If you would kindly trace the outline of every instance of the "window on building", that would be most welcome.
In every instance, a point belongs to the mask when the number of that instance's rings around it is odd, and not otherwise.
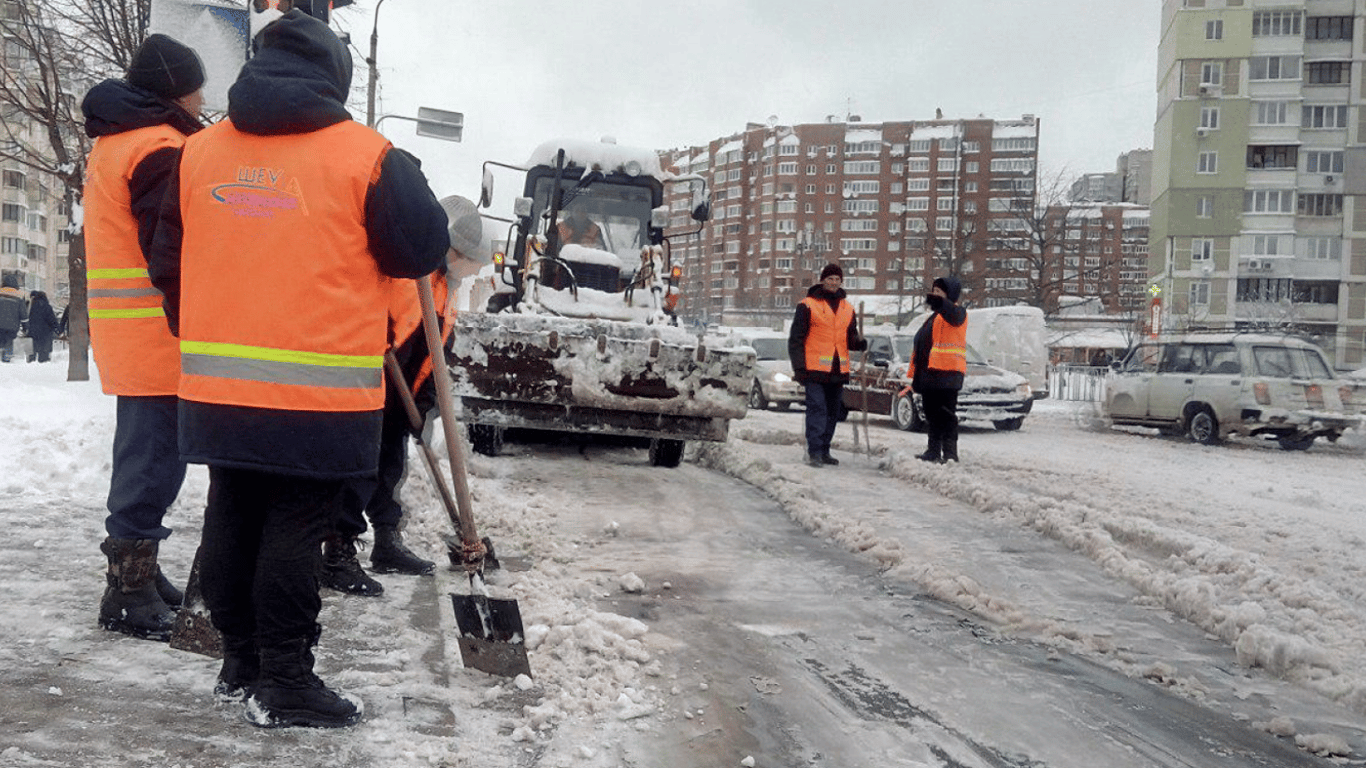
[[[25,184],[25,174],[19,170],[3,170],[3,186],[6,188],[23,189]]]
[[[1201,118],[1200,127],[1211,130],[1219,129],[1220,108],[1217,106],[1207,106],[1201,108]]]
[[[24,206],[13,203],[3,203],[0,207],[0,220],[15,222],[23,222],[26,218],[26,212]]]
[[[1302,32],[1302,26],[1303,12],[1299,11],[1285,10],[1281,11],[1261,11],[1253,13],[1253,22],[1252,33],[1253,37],[1291,36],[1299,36]]]
[[[1205,26],[1205,38],[1208,40],[1223,40],[1223,21],[1220,19],[1213,20],[1207,20]]]
[[[880,181],[868,180],[870,181],[850,181],[844,183],[844,193],[857,195],[862,194],[878,194],[880,191]]]
[[[957,158],[941,158],[937,161],[937,170],[940,172],[955,172],[958,168],[958,162]]]
[[[941,197],[936,200],[936,210],[941,211],[950,211],[954,210],[956,201],[951,197]]]
[[[1298,145],[1248,145],[1246,156],[1246,168],[1251,169],[1296,169],[1298,165]]]
[[[1286,238],[1280,235],[1252,235],[1251,254],[1258,256],[1275,256],[1288,254],[1289,250],[1285,242]]]
[[[1297,211],[1298,215],[1307,216],[1324,217],[1341,216],[1343,209],[1343,194],[1331,194],[1311,193],[1299,195]]]
[[[954,218],[950,216],[935,217],[935,230],[938,232],[951,232],[954,228]]]
[[[928,158],[911,158],[907,160],[907,173],[915,173],[917,172],[926,173],[930,170]]]
[[[1222,86],[1223,82],[1223,61],[1204,61],[1201,66],[1200,86]]]
[[[1297,244],[1302,257],[1312,260],[1340,260],[1342,251],[1342,239],[1337,237],[1307,237],[1299,239]]]
[[[1191,306],[1208,307],[1210,302],[1211,285],[1209,281],[1202,280],[1198,280],[1191,283],[1189,291],[1189,302]]]
[[[1339,129],[1347,127],[1347,105],[1307,105],[1302,107],[1302,114],[1301,127],[1308,129]]]
[[[1249,80],[1292,80],[1300,78],[1300,66],[1301,56],[1254,56],[1249,58]]]
[[[1320,173],[1329,174],[1342,173],[1344,168],[1344,160],[1345,152],[1341,150],[1322,151],[1316,150],[1308,150],[1304,153],[1306,158],[1305,171],[1309,173]]]
[[[932,140],[926,139],[913,139],[908,142],[908,153],[928,153],[932,145]]]
[[[1351,62],[1347,61],[1317,61],[1305,63],[1305,82],[1309,85],[1330,85],[1345,84],[1349,82]]]
[[[1291,292],[1291,280],[1287,278],[1238,278],[1236,288],[1236,302],[1276,302],[1289,299]]]
[[[1200,218],[1212,218],[1213,214],[1213,198],[1207,195],[1197,196],[1196,205],[1196,216]]]
[[[881,168],[879,161],[846,161],[844,164],[844,174],[880,174]]]
[[[798,163],[794,162],[783,162],[778,164],[778,174],[797,174]]]
[[[1028,173],[1033,170],[1033,161],[1027,158],[997,158],[991,160],[990,169],[991,173],[1007,173],[1011,172]]]
[[[1198,154],[1197,173],[1206,174],[1213,174],[1217,173],[1217,152],[1213,151],[1203,151]]]
[[[906,210],[911,211],[928,211],[930,207],[929,203],[930,199],[927,197],[911,197],[906,199]]]
[[[1191,258],[1193,263],[1208,263],[1212,261],[1214,250],[1214,240],[1211,238],[1193,238],[1191,248]]]
[[[1294,114],[1289,109],[1289,101],[1254,101],[1252,114],[1255,125],[1283,125],[1288,123],[1290,115]]]
[[[856,214],[871,214],[879,212],[879,200],[843,200],[842,209],[844,213]]]
[[[1295,194],[1294,190],[1261,189],[1263,190],[1246,190],[1244,212],[1249,213],[1292,213],[1295,209],[1294,204]]]
[[[1305,38],[1309,40],[1353,40],[1354,16],[1323,16],[1321,17],[1310,17],[1305,20]]]

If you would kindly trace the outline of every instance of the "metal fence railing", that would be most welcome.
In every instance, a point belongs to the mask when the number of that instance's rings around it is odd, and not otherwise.
[[[1081,401],[1100,402],[1104,401],[1106,375],[1109,369],[1104,367],[1070,364],[1062,364],[1051,367],[1048,377],[1050,398],[1065,401]]]

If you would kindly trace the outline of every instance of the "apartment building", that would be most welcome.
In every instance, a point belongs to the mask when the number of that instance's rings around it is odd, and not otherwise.
[[[1164,0],[1158,74],[1159,106],[1155,135],[1150,263],[1151,315],[1159,330],[1200,327],[1283,329],[1307,335],[1324,348],[1340,369],[1360,368],[1366,343],[1366,141],[1363,137],[1365,71],[1366,0]]]
[[[1019,120],[959,119],[866,123],[854,118],[793,126],[749,124],[744,131],[697,146],[660,152],[663,162],[680,173],[695,173],[708,180],[714,215],[695,238],[675,241],[674,259],[683,266],[681,315],[691,320],[739,325],[775,325],[788,318],[827,262],[842,264],[846,289],[853,299],[901,306],[910,313],[934,276],[952,272],[964,279],[966,299],[980,306],[1015,303],[1025,294],[1011,289],[986,291],[986,260],[1019,245],[1023,224],[1016,212],[1033,209],[1040,121],[1028,114]],[[673,232],[687,230],[690,201],[683,194],[670,198]]]
[[[1138,149],[1121,154],[1117,159],[1115,171],[1102,173],[1085,173],[1072,182],[1068,197],[1072,202],[1087,202],[1132,203],[1144,206],[1151,206],[1152,160],[1152,150]]]
[[[1150,211],[1146,206],[1123,203],[1084,203],[1052,206],[1047,211],[1048,228],[1060,230],[1061,236],[1053,240],[1054,258],[1046,260],[1047,280],[1056,290],[1051,291],[1047,309],[1051,312],[1058,308],[1058,299],[1064,296],[1092,298],[1098,306],[1110,314],[1132,314],[1142,312],[1147,303],[1147,270],[1149,257]],[[995,266],[988,262],[989,271]]]
[[[58,179],[24,164],[15,158],[48,146],[45,128],[32,122],[22,112],[0,104],[0,273],[17,275],[24,290],[44,290],[56,306],[64,305],[69,295],[69,281],[66,266],[68,232],[65,225],[69,217],[63,201],[63,187]],[[6,71],[22,73],[34,66],[24,47],[6,43],[1,54]],[[13,19],[19,10],[12,2],[0,2],[0,12],[5,20]]]

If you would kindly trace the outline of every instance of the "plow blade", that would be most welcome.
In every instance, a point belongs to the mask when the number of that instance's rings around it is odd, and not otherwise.
[[[466,312],[456,315],[452,392],[462,400],[463,420],[469,423],[633,436],[718,441],[726,439],[728,420],[745,416],[755,357],[748,349],[712,348],[680,328],[613,321],[502,313],[492,314]]]

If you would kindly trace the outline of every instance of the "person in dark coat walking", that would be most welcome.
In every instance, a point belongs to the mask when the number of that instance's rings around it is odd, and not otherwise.
[[[957,304],[961,294],[961,283],[955,276],[936,278],[926,299],[932,313],[914,336],[911,366],[912,390],[920,395],[928,432],[927,450],[916,457],[922,460],[939,463],[958,460],[958,422],[956,414],[956,403],[966,375],[966,344],[967,310]]]
[[[345,45],[326,24],[296,9],[265,26],[258,34],[259,47],[229,90],[228,118],[187,139],[160,210],[149,271],[154,285],[164,294],[166,321],[181,343],[179,443],[182,459],[208,466],[209,490],[200,549],[201,587],[212,623],[223,636],[224,658],[215,691],[222,699],[246,699],[245,718],[258,727],[348,727],[363,717],[358,700],[335,693],[314,673],[322,542],[333,530],[347,481],[376,474],[384,398],[383,356],[387,343],[386,299],[391,278],[418,278],[438,268],[449,246],[446,217],[413,157],[393,147],[382,135],[354,121],[345,107],[353,66]]]
[[[13,342],[28,317],[27,305],[19,290],[19,277],[13,273],[5,273],[0,282],[0,361],[7,363],[11,361],[13,353]]]
[[[27,361],[49,362],[54,337],[57,333],[59,322],[44,291],[33,291],[30,295],[28,333],[33,345],[33,352]]]
[[[842,408],[842,391],[849,378],[850,352],[866,349],[866,341],[859,335],[854,311],[842,287],[843,275],[841,266],[831,263],[822,269],[820,282],[810,287],[806,298],[797,306],[790,330],[788,347],[794,378],[805,385],[805,413],[806,461],[812,467],[836,465],[840,462],[831,456],[830,447]]]

